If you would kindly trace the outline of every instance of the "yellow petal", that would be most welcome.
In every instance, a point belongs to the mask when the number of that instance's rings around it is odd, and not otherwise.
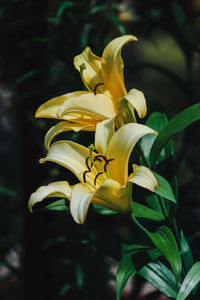
[[[128,163],[130,155],[135,145],[141,137],[149,133],[153,134],[157,133],[150,128],[144,125],[139,124],[135,123],[130,123],[121,127],[112,137],[108,146],[107,153],[106,157],[109,159],[114,158],[114,160],[108,165],[108,169],[110,173],[111,178],[119,182],[123,185],[126,184],[128,176]]]
[[[63,166],[72,171],[81,182],[83,182],[83,172],[88,169],[87,168],[85,163],[86,159],[86,158],[90,156],[89,151],[89,149],[77,143],[70,141],[60,141],[53,143],[50,147],[46,157],[40,159],[40,163],[43,163],[47,161],[51,161]],[[88,173],[87,174],[87,183],[91,184],[93,186],[95,174],[92,172]],[[93,155],[95,155],[94,152]]]
[[[125,96],[126,94],[126,89],[124,83],[124,79],[123,72],[124,64],[121,55],[121,50],[122,46],[123,46],[130,41],[135,41],[138,39],[137,38],[131,35],[124,35],[113,40],[108,44],[104,50],[102,57],[102,71],[101,69],[104,84],[105,84],[106,89],[108,89],[114,98],[121,98]]]
[[[155,191],[158,187],[158,183],[155,177],[149,168],[143,166],[139,166],[135,164],[134,163],[133,168],[134,173],[131,174],[128,181],[134,183],[151,191]]]
[[[85,91],[78,91],[66,94],[56,97],[42,104],[37,110],[35,116],[37,118],[52,118],[59,119],[58,115],[57,114],[60,108],[65,101],[72,98],[77,97],[83,94],[87,94],[89,92]]]
[[[86,47],[86,48],[81,54],[76,56],[74,59],[74,64],[76,69],[80,72],[80,65],[85,64],[86,69],[84,70],[83,71],[83,75],[84,79],[90,88],[93,90],[98,83],[103,83],[103,80],[101,76],[101,58],[97,56],[93,53],[89,47]],[[102,85],[98,87],[98,92],[99,92],[103,93],[105,89],[105,85]]]
[[[76,132],[81,131],[79,130],[90,131],[95,131],[95,125],[91,124],[92,125],[88,124],[89,125],[74,123],[66,121],[61,121],[54,126],[50,128],[45,137],[45,143],[44,141],[45,147],[48,151],[50,145],[53,138],[60,133],[72,130]]]
[[[67,181],[58,181],[60,182],[55,182],[51,183],[46,186],[42,186],[37,189],[34,193],[32,193],[29,199],[28,206],[31,213],[32,213],[32,208],[34,205],[35,204],[42,201],[43,199],[53,197],[59,197],[70,198],[71,192],[72,189]]]
[[[118,182],[111,179],[106,179],[96,192],[93,199],[92,200],[93,203],[113,210],[121,213],[125,213],[131,210],[131,206],[132,192],[131,185],[127,185],[126,187],[122,187]]]
[[[114,117],[116,114],[114,105],[110,97],[107,96],[102,94],[86,93],[88,94],[83,94],[77,97],[72,98],[63,103],[59,110],[58,115],[61,118],[65,120],[71,120],[71,115],[77,114],[77,117],[76,121],[84,121],[84,117],[85,115],[100,121],[105,119]],[[75,120],[73,117],[73,121]]]
[[[95,138],[95,148],[99,154],[105,155],[107,148],[107,146],[109,142],[115,131],[114,130],[114,126],[115,118],[110,119],[106,120],[98,123],[96,127]]]
[[[71,215],[72,215],[76,223],[77,222],[79,224],[83,224],[86,218],[87,213],[89,205],[93,196],[93,192],[92,194],[86,185],[80,183],[75,185],[72,190],[70,206]]]
[[[128,93],[124,98],[135,108],[140,118],[144,118],[146,116],[147,110],[146,101],[143,93],[140,91],[136,89],[131,89]]]

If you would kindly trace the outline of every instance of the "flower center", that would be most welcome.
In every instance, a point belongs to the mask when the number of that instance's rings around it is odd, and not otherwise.
[[[86,182],[86,176],[87,174],[92,172],[92,167],[94,167],[96,161],[97,163],[97,161],[101,164],[98,167],[98,169],[101,169],[96,175],[94,179],[94,186],[96,186],[96,183],[99,176],[107,172],[107,167],[110,162],[114,160],[113,158],[109,159],[102,155],[96,155],[93,159],[93,163],[91,160],[90,162],[90,157],[87,157],[85,161],[85,163],[87,168],[88,169],[83,172],[83,180],[85,184]]]

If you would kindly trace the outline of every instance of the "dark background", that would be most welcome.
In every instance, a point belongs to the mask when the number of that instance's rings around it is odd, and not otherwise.
[[[117,241],[130,243],[137,239],[138,234],[137,229],[132,230],[123,216],[104,216],[95,214],[91,208],[85,225],[76,225],[70,215],[62,212],[51,212],[37,209],[33,215],[28,212],[27,204],[30,194],[39,186],[55,180],[69,180],[72,184],[75,178],[63,168],[51,163],[39,165],[38,160],[45,155],[43,139],[48,128],[54,124],[54,120],[42,119],[34,119],[35,110],[45,101],[59,95],[72,91],[83,89],[80,77],[73,65],[73,58],[89,45],[95,54],[101,55],[105,45],[115,37],[128,33],[137,36],[138,42],[130,43],[124,47],[122,53],[125,66],[125,81],[127,89],[136,88],[142,90],[146,97],[148,108],[148,115],[154,111],[166,112],[169,119],[185,108],[200,101],[200,0],[164,1],[155,0],[115,1],[81,0],[77,1],[51,0],[42,1],[28,0],[0,0],[0,184],[0,299],[58,300],[63,299],[115,299],[114,273],[112,269],[120,256],[120,248]],[[179,211],[177,217],[179,226],[183,228],[192,249],[195,260],[200,258],[199,226],[200,222],[200,198],[199,194],[200,178],[200,154],[199,121],[174,138],[175,162],[179,183]],[[64,136],[88,145],[92,142],[93,134],[83,133],[76,134],[70,132]],[[136,285],[124,295],[124,299],[135,299],[143,281],[136,277]],[[94,244],[88,244],[87,240],[94,240]]]

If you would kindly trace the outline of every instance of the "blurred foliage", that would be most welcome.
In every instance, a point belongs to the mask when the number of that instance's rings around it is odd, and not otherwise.
[[[132,232],[128,223],[122,216],[97,214],[97,210],[91,208],[85,226],[76,225],[68,213],[40,211],[31,216],[27,209],[28,197],[35,188],[50,181],[64,179],[74,183],[76,179],[70,174],[66,174],[62,167],[58,167],[50,163],[39,167],[38,159],[44,155],[43,138],[53,120],[34,119],[34,113],[37,107],[46,100],[68,92],[83,89],[79,74],[73,66],[73,58],[89,45],[96,55],[101,55],[103,49],[110,40],[122,34],[129,33],[138,37],[138,42],[127,46],[123,51],[126,87],[142,89],[146,97],[149,111],[165,111],[170,118],[183,109],[199,101],[200,95],[200,5],[198,0],[141,1],[83,0],[78,1],[48,0],[41,1],[27,0],[1,0],[0,5],[0,133],[1,140],[0,157],[1,168],[0,179],[0,260],[7,268],[7,275],[0,280],[0,299],[58,299],[78,297],[82,299],[115,299],[115,287],[111,288],[108,281],[114,277],[110,270],[111,266],[121,256],[121,243],[128,244],[135,242],[139,237],[137,230]],[[199,157],[200,143],[198,136],[199,123],[193,125],[175,139],[176,165],[180,186],[179,195],[180,211],[178,219],[193,250],[194,258],[198,257],[200,251],[199,244],[200,204],[199,189],[200,179],[199,175],[200,167]],[[83,144],[88,145],[93,141],[93,133],[70,133],[62,136],[74,140],[81,139]],[[20,266],[16,267],[13,261],[8,262],[8,254],[13,248],[20,260]],[[143,191],[135,187],[135,197],[139,198]],[[135,297],[138,287],[129,295]]]

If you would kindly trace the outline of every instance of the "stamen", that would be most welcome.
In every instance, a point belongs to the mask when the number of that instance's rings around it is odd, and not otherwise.
[[[85,161],[86,167],[87,165],[87,170],[83,172],[83,178],[85,184],[86,182],[86,174],[91,172],[91,169],[88,162],[89,161],[89,157],[87,157]],[[92,165],[91,166],[92,168]]]
[[[93,91],[96,96],[96,92],[97,88],[101,85],[103,85],[105,84],[101,82],[97,84],[96,84]]]
[[[82,81],[86,88],[87,89],[90,91],[92,91],[92,90],[89,86],[84,78],[83,73],[83,72],[86,68],[86,65],[83,63],[79,66],[80,70],[80,74]]]
[[[99,158],[103,158],[105,162],[106,160],[107,162],[107,158],[105,156],[101,155],[98,155],[94,157],[94,161],[98,160],[102,162],[103,161]]]
[[[103,172],[99,172],[95,177],[94,182],[94,186],[96,186],[96,182],[99,175],[103,174]]]
[[[109,159],[105,162],[104,169],[105,174],[107,170],[106,171],[107,165],[110,163],[108,162],[115,160],[113,159]]]

